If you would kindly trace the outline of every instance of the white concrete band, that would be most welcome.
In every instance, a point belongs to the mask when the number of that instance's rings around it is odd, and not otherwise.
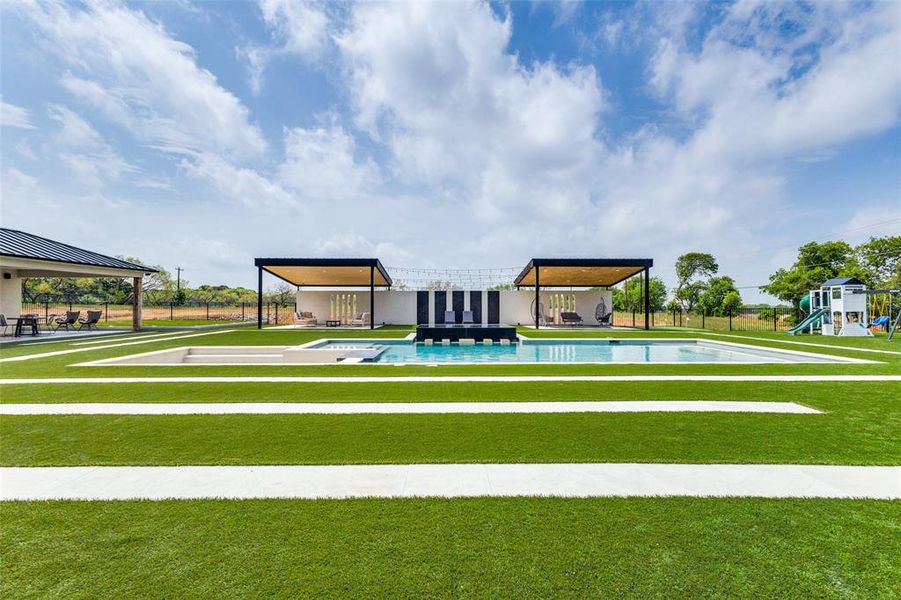
[[[682,381],[705,382],[892,382],[901,381],[901,375],[671,375],[527,376],[504,376],[379,376],[339,377],[315,376],[207,376],[147,377],[80,377],[0,379],[0,385],[92,384],[163,383],[376,383],[399,383],[542,382],[643,382],[653,381],[672,382]]]
[[[479,413],[568,413],[707,412],[799,414],[823,414],[818,410],[791,402],[721,401],[537,401],[533,402],[461,402],[331,403],[124,403],[0,404],[0,415],[135,415],[244,414],[430,414]]]
[[[44,500],[83,499],[98,500],[235,498],[307,498],[533,496],[580,497],[627,496],[653,496],[901,499],[901,467],[867,466],[724,464],[661,464],[601,463],[597,464],[438,464],[303,466],[66,467],[0,468],[0,500]]]

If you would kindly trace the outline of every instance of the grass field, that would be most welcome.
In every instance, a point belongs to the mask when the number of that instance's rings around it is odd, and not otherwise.
[[[901,595],[901,502],[882,501],[679,498],[479,498],[400,500],[318,500],[0,503],[0,592],[4,597],[187,596],[548,596],[889,597]],[[309,383],[302,380],[290,383],[168,383],[0,385],[0,402],[384,402],[570,400],[789,400],[825,411],[820,415],[680,413],[612,414],[332,415],[6,416],[0,418],[0,466],[523,462],[797,463],[804,464],[901,465],[901,382],[642,381]],[[521,330],[530,337],[696,337],[872,360],[871,364],[682,365],[534,365],[408,366],[354,365],[300,366],[78,367],[78,363],[185,345],[290,345],[325,337],[404,337],[411,328],[397,327],[371,331],[236,330],[180,340],[118,334],[85,346],[73,340],[0,347],[0,359],[35,356],[26,360],[0,363],[0,379],[39,378],[283,375],[296,376],[589,375],[901,375],[901,345],[877,338],[843,339],[763,333],[710,333],[683,329],[603,332]]]

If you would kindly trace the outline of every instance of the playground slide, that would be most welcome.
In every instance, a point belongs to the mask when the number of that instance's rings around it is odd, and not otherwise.
[[[829,313],[827,309],[818,309],[808,316],[799,324],[786,332],[789,335],[794,335],[808,331],[812,324],[817,323],[825,316]]]

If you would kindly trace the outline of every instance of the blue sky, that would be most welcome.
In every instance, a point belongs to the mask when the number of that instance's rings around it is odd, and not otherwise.
[[[797,246],[813,239],[847,238],[850,242],[901,231],[901,3],[655,2],[418,3],[182,2],[158,3],[39,3],[11,1],[1,4],[2,224],[108,253],[130,255],[171,269],[180,264],[193,283],[254,284],[253,256],[379,256],[386,265],[431,268],[520,267],[532,256],[651,256],[657,261],[657,274],[673,284],[672,260],[685,250],[711,251],[743,288],[763,283],[774,268],[790,263]]]

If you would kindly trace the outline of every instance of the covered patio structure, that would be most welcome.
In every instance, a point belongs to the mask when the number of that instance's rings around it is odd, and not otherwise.
[[[142,300],[143,278],[158,271],[148,267],[62,243],[18,230],[0,228],[0,269],[2,276],[0,283],[0,312],[8,317],[22,317],[22,280],[29,278],[43,278],[58,277],[63,278],[86,277],[131,278],[133,284],[132,327],[137,332],[142,326]]]
[[[534,287],[535,292],[534,323],[536,329],[540,327],[540,307],[539,294],[541,287],[611,287],[641,273],[644,279],[643,289],[644,329],[649,329],[650,315],[649,288],[649,271],[653,264],[653,259],[645,258],[532,258],[513,283],[518,290],[524,287]]]
[[[264,271],[296,287],[317,288],[369,288],[369,296],[370,330],[375,328],[375,308],[374,293],[376,288],[391,288],[393,281],[378,258],[255,258],[255,265],[258,269],[258,304],[257,325],[261,330],[263,322],[263,275]]]

